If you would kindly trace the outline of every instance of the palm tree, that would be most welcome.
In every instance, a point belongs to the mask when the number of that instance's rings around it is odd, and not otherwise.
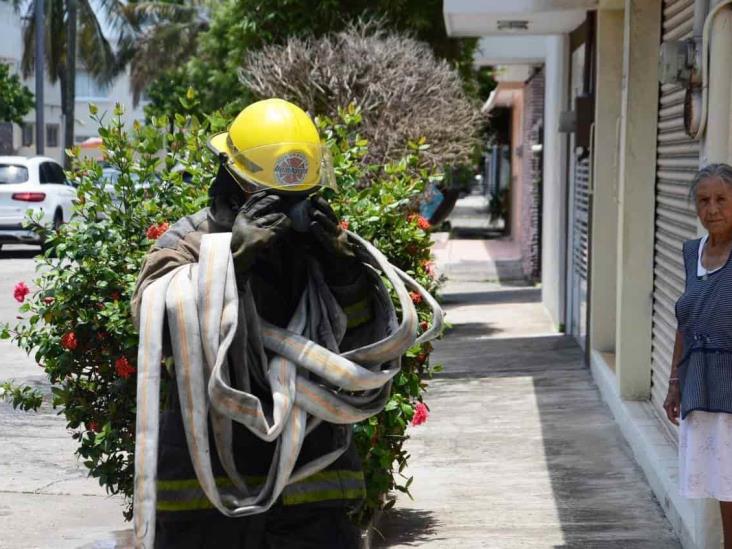
[[[105,28],[117,33],[117,42],[128,42],[134,30],[125,16],[126,1],[114,0],[44,0],[45,58],[49,81],[53,84],[60,82],[62,109],[65,121],[64,136],[64,148],[71,148],[74,143],[75,88],[77,54],[90,74],[102,85],[107,84],[125,67],[116,54],[113,44],[104,33]],[[33,72],[35,65],[35,1],[11,0],[17,10],[24,9],[23,45],[24,49],[21,64],[23,75],[28,78]],[[70,159],[65,158],[66,165]]]
[[[210,0],[169,0],[160,2],[131,2],[126,7],[125,16],[130,25],[135,29],[135,33],[127,35],[128,40],[124,43],[120,43],[120,57],[130,65],[130,84],[133,95],[133,103],[137,104],[143,92],[151,82],[167,72],[178,68],[185,64],[195,52],[195,46],[199,34],[209,28]]]

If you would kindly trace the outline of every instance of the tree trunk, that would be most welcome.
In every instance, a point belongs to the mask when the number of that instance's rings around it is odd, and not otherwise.
[[[75,84],[76,62],[77,16],[77,0],[66,0],[67,8],[67,44],[66,59],[67,63],[66,78],[65,86],[62,81],[62,91],[65,91],[62,101],[65,122],[64,133],[64,148],[69,149],[74,146],[75,104]],[[64,168],[70,169],[71,159],[64,153]]]

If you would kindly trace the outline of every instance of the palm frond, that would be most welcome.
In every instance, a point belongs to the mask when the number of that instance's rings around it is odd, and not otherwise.
[[[50,83],[55,83],[65,67],[65,39],[66,35],[64,2],[60,1],[46,1],[44,6],[45,16],[45,34],[44,39],[46,68]],[[23,52],[21,60],[21,70],[25,78],[30,77],[35,71],[35,32],[36,28],[34,15],[35,9],[35,1],[27,4],[22,32],[23,46]]]
[[[127,4],[124,9],[125,16],[130,23],[138,28],[141,28],[147,25],[156,25],[170,22],[189,23],[198,19],[204,22],[208,22],[208,12],[201,3],[194,0],[192,0],[184,4],[175,4],[163,2],[139,2]]]
[[[198,34],[209,27],[207,22],[197,19],[187,23],[167,22],[158,24],[143,31],[138,35],[136,44],[130,60],[130,84],[133,95],[133,103],[137,104],[142,93],[148,85],[162,74],[179,66],[186,62],[193,53],[195,49],[190,45],[195,44]]]
[[[78,4],[78,54],[84,65],[91,75],[101,84],[108,84],[124,67],[120,67],[112,45],[104,33],[97,15],[89,0],[81,0]]]

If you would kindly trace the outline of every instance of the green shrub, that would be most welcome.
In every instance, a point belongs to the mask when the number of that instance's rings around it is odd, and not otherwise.
[[[135,125],[129,132],[123,128],[119,106],[112,121],[105,127],[98,118],[107,163],[120,172],[112,193],[102,182],[102,167],[97,161],[75,157],[69,179],[79,187],[74,217],[56,233],[47,232],[47,252],[38,258],[38,277],[20,309],[25,318],[14,327],[6,326],[2,334],[33,355],[51,380],[52,404],[64,414],[78,446],[77,453],[91,473],[110,493],[126,495],[125,517],[130,518],[134,468],[135,376],[138,337],[131,320],[129,302],[144,255],[157,235],[170,223],[203,207],[208,202],[207,190],[216,171],[216,160],[204,145],[207,135],[224,127],[224,120],[216,115],[202,122],[193,117],[154,118],[151,125]],[[382,166],[361,164],[357,160],[367,152],[367,143],[358,137],[359,112],[353,108],[341,112],[338,120],[321,119],[320,127],[333,155],[341,189],[330,197],[344,224],[379,246],[389,259],[433,291],[437,286],[430,274],[430,239],[420,218],[411,212],[416,198],[432,174],[419,166],[419,154],[425,143],[410,144],[410,153],[398,162]],[[356,519],[366,521],[375,509],[390,504],[385,496],[391,489],[408,490],[409,479],[399,480],[397,473],[404,469],[408,456],[402,447],[407,427],[430,373],[428,364],[429,344],[409,350],[385,411],[356,427],[356,442],[363,457],[368,487],[368,501]],[[39,393],[5,384],[1,393],[23,409],[39,408]],[[381,184],[359,188],[366,169],[376,173]],[[427,319],[423,304],[418,304],[422,321]],[[182,171],[190,173],[191,182],[183,182]]]

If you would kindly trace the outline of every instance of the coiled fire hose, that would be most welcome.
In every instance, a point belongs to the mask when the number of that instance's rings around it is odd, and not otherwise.
[[[330,465],[346,450],[351,440],[294,469],[305,436],[322,421],[338,424],[353,424],[380,412],[389,398],[392,378],[399,372],[401,356],[412,346],[436,338],[442,331],[443,313],[435,299],[411,277],[388,262],[377,248],[350,231],[349,238],[357,244],[357,253],[380,292],[376,299],[391,312],[392,330],[383,339],[339,355],[309,339],[311,317],[335,301],[310,280],[286,330],[259,319],[250,289],[238,293],[230,247],[231,233],[206,234],[202,239],[199,262],[180,267],[152,283],[144,292],[141,306],[138,366],[134,494],[134,519],[135,547],[149,549],[154,546],[161,367],[165,319],[167,315],[185,435],[195,473],[205,495],[222,514],[229,517],[241,517],[268,511],[287,485],[309,477]],[[234,465],[232,421],[241,423],[263,440],[277,442],[273,458],[265,483],[252,491]],[[228,353],[233,341],[253,341],[246,331],[251,324],[238,318],[241,310],[258,327],[260,346],[254,350],[259,359],[256,364],[238,363]],[[270,420],[264,413],[259,398],[242,388],[234,388],[229,377],[232,370],[237,380],[249,380],[249,374],[263,376],[271,388],[273,407]],[[418,317],[406,287],[419,293],[432,310],[433,319],[430,328],[417,338]],[[232,486],[217,486],[212,470],[209,443],[209,418],[220,462]],[[378,273],[382,273],[398,296],[402,317],[397,324],[394,306]],[[247,368],[259,368],[260,372],[246,372]],[[274,357],[268,361],[265,349]]]

